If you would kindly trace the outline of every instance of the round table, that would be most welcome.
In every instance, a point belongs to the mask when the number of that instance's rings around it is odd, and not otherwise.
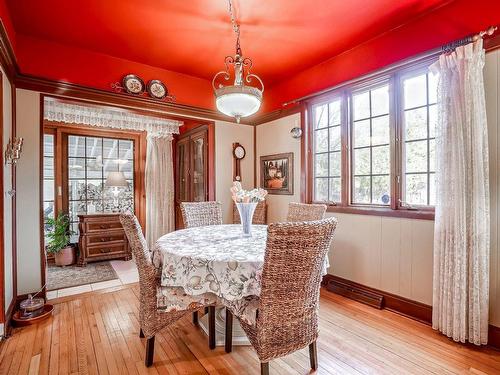
[[[267,225],[252,225],[252,236],[243,236],[241,224],[232,224],[189,228],[172,232],[160,237],[153,248],[153,262],[156,267],[161,268],[161,285],[165,287],[183,287],[186,293],[192,295],[199,295],[205,293],[211,293],[230,301],[241,299],[247,296],[260,295],[260,276],[264,260],[267,235]],[[225,316],[223,308],[216,310],[216,345],[224,345]],[[233,344],[238,345],[249,345],[248,339],[235,318],[233,329]],[[203,318],[199,320],[202,327],[206,331],[206,323]]]

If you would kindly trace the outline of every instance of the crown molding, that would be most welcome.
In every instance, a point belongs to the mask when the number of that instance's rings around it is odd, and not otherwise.
[[[6,30],[3,20],[0,19],[0,64],[4,70],[5,74],[11,83],[13,83],[16,77],[19,72],[19,69],[14,51]]]

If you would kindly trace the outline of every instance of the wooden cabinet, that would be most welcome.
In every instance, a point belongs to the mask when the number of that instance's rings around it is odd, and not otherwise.
[[[208,126],[201,126],[179,136],[176,143],[176,171],[175,178],[176,228],[179,229],[183,227],[182,218],[180,211],[180,202],[193,202],[208,201]]]
[[[99,214],[79,214],[79,251],[78,266],[84,266],[89,262],[117,259],[131,260],[131,251],[123,228],[119,220],[119,214],[115,213],[103,213]]]

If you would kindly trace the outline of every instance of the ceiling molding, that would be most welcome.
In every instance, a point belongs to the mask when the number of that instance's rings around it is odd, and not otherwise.
[[[16,57],[6,29],[3,20],[0,19],[0,63],[7,77],[12,84],[19,73],[19,69]]]
[[[254,116],[250,119],[250,123],[255,126],[261,125],[269,122],[301,112],[302,106],[298,104],[293,104],[295,105],[290,105],[270,112],[258,115],[254,117]]]

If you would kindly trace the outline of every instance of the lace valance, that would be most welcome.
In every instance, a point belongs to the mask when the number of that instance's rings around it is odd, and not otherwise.
[[[82,124],[91,126],[125,130],[144,131],[148,132],[148,137],[160,137],[171,138],[173,134],[179,134],[179,128],[183,123],[179,121],[159,118],[137,114],[115,108],[108,107],[88,106],[77,104],[64,102],[51,98],[44,98],[44,119],[51,121]]]

